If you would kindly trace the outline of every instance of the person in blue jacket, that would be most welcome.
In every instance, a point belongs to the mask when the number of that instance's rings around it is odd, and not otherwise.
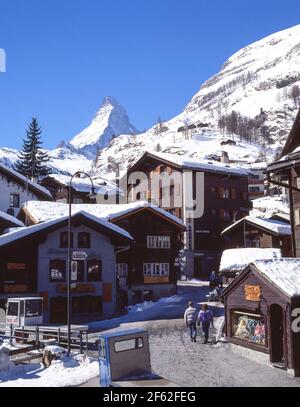
[[[212,311],[208,309],[208,305],[207,304],[203,304],[202,308],[199,313],[198,316],[198,327],[201,323],[202,325],[202,329],[205,337],[204,344],[208,343],[209,335],[209,330],[211,323],[214,328],[213,321],[213,315]]]

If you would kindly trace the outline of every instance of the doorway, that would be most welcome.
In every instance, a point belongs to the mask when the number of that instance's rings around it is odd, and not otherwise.
[[[54,298],[50,298],[50,323],[65,324],[67,323],[67,301],[66,297],[58,297]]]
[[[276,304],[272,304],[270,308],[270,313],[271,343],[271,362],[276,364],[285,365],[284,338],[284,315],[282,307]]]
[[[194,278],[199,279],[201,279],[203,276],[203,264],[202,257],[198,256],[194,256]]]

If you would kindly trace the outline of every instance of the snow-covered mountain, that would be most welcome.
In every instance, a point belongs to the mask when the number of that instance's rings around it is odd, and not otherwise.
[[[113,140],[108,147],[100,152],[94,171],[109,176],[119,166],[123,169],[130,165],[146,150],[169,152],[196,158],[219,158],[222,151],[227,151],[230,159],[243,162],[259,160],[264,161],[271,160],[278,149],[283,144],[295,118],[300,102],[300,24],[286,30],[273,34],[238,51],[224,63],[219,73],[208,79],[180,114],[162,125],[157,125],[145,133],[133,137],[123,136]],[[236,123],[228,122],[233,111]],[[237,130],[232,131],[229,125]]]
[[[267,126],[270,133],[274,140],[282,141],[282,137],[286,136],[295,117],[295,113],[299,107],[300,91],[300,24],[291,28],[273,34],[238,51],[225,62],[219,73],[213,76],[202,85],[199,92],[194,96],[181,115],[177,117],[175,121],[187,119],[192,122],[198,120],[211,123],[216,126],[221,115],[230,114],[233,110],[242,115],[253,119],[260,114],[262,109],[265,113],[265,120],[263,124]]]
[[[67,146],[48,151],[50,159],[49,163],[47,164],[51,169],[51,173],[57,173],[67,175],[74,174],[77,170],[81,170],[87,172],[91,172],[92,163],[93,161],[91,157],[87,157],[86,155],[80,154],[69,147]],[[10,167],[12,167],[18,159],[18,151],[14,149],[7,148],[3,147],[5,148],[0,148],[0,162]]]
[[[126,111],[117,100],[110,96],[106,96],[103,101],[102,105],[89,126],[77,135],[70,141],[70,145],[76,149],[84,153],[88,152],[96,155],[99,149],[105,148],[113,138],[122,134],[126,134],[130,135],[138,133],[137,129],[131,124]]]
[[[66,174],[75,172],[78,168],[88,172],[92,169],[93,174],[113,178],[117,170],[124,170],[143,154],[146,150],[164,152],[182,155],[193,158],[219,159],[223,151],[227,152],[230,160],[240,163],[272,160],[275,153],[284,142],[293,122],[300,104],[300,25],[273,34],[238,51],[224,63],[219,73],[207,80],[181,113],[169,121],[157,124],[145,133],[140,134],[130,122],[125,110],[113,97],[105,97],[102,105],[89,126],[71,140],[69,144],[62,144],[56,149],[50,152],[52,171]],[[17,151],[3,147],[0,151],[0,161],[10,165],[17,159]]]

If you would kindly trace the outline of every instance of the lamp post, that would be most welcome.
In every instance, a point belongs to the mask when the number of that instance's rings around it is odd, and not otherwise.
[[[82,171],[78,171],[72,175],[69,185],[69,197],[68,195],[69,203],[68,229],[68,262],[67,285],[67,354],[69,357],[71,350],[71,265],[72,261],[71,244],[71,227],[72,195],[72,184],[73,178],[82,175],[88,177],[91,182],[91,191],[89,197],[92,199],[96,198],[97,194],[96,194],[93,181],[89,174]]]

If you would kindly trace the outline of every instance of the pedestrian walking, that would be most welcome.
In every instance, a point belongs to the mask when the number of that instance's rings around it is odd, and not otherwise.
[[[209,277],[209,285],[211,288],[215,288],[216,287],[217,279],[217,275],[215,271],[212,271]]]
[[[213,316],[212,311],[208,309],[208,305],[207,304],[203,304],[202,308],[199,313],[198,316],[198,326],[202,325],[202,329],[204,334],[205,339],[204,342],[205,344],[208,343],[209,335],[209,330],[211,323],[214,328],[213,321]]]
[[[185,311],[184,316],[184,320],[189,331],[191,339],[194,342],[196,342],[196,338],[197,330],[196,326],[197,318],[197,312],[192,301],[189,301],[188,306],[188,307]]]

